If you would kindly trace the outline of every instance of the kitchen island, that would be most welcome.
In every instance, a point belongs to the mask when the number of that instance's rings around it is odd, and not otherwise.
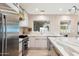
[[[49,54],[47,55],[52,56],[53,51],[52,53],[53,49],[55,51],[55,55],[58,54],[56,55],[63,56],[79,56],[79,42],[78,37],[48,37],[48,46]]]

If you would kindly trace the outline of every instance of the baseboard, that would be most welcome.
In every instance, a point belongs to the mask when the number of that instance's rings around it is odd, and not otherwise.
[[[47,50],[47,48],[41,48],[32,47],[28,48],[28,50]]]

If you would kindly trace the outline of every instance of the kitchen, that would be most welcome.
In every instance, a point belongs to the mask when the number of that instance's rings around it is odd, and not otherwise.
[[[0,3],[0,15],[1,13],[0,20],[0,25],[1,23],[0,30],[1,28],[0,33],[0,55],[3,56],[79,56],[79,44],[78,46],[79,42],[79,4],[75,3]],[[10,37],[11,41],[9,41],[8,37]],[[12,34],[9,34],[10,33]]]

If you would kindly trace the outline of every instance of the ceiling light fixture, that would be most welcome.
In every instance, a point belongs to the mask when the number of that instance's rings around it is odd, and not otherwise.
[[[79,11],[79,7],[78,9],[77,6],[74,6],[70,9],[68,9],[69,12],[74,11],[74,13],[77,13]]]
[[[38,7],[37,9],[36,7],[35,11],[39,11]]]
[[[63,11],[63,9],[61,8],[59,8],[59,11]]]

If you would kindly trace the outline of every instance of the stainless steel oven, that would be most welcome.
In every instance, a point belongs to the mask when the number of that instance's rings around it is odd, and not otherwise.
[[[28,49],[28,37],[27,37],[23,39],[22,44],[22,56],[23,56],[27,55]]]

